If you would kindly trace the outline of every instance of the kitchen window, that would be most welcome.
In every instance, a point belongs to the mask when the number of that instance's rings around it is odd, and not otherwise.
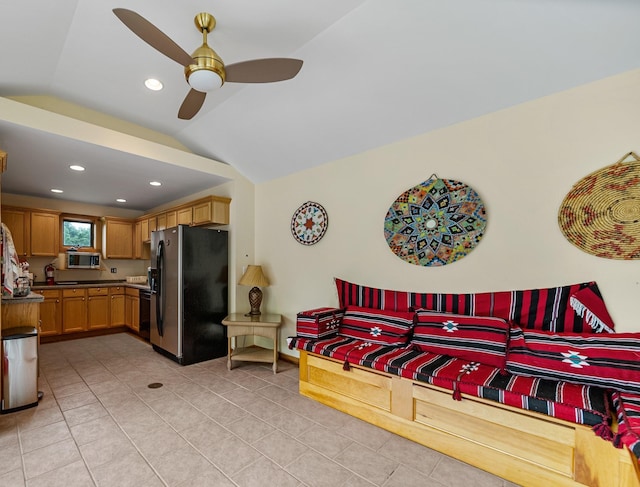
[[[95,219],[90,217],[74,216],[63,216],[61,219],[61,234],[62,246],[66,249],[72,248],[83,249],[95,249],[95,242],[96,228]]]

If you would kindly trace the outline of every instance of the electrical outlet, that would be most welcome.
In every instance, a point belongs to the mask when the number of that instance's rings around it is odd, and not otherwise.
[[[113,267],[110,270],[111,273],[117,273],[117,268]]]

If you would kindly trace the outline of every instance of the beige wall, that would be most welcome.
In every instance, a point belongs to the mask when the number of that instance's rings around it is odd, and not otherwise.
[[[264,310],[285,314],[282,338],[295,334],[295,313],[308,308],[338,304],[333,281],[336,276],[358,283],[402,290],[446,292],[472,292],[545,287],[594,280],[598,283],[619,331],[640,331],[640,261],[618,261],[599,258],[580,251],[565,239],[557,224],[558,207],[574,183],[591,172],[615,162],[629,151],[640,152],[640,69],[534,101],[260,185],[256,189],[256,263],[264,265],[273,285],[265,289]],[[383,236],[383,223],[387,210],[398,195],[435,173],[440,177],[462,181],[476,189],[486,205],[488,220],[485,236],[476,249],[460,261],[441,267],[421,267],[405,263],[390,251]],[[328,232],[318,244],[308,247],[298,244],[290,233],[290,220],[297,207],[309,199],[325,206],[329,216]],[[281,345],[282,352],[294,354]]]

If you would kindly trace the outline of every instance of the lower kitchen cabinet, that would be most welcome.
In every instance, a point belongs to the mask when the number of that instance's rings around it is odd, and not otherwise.
[[[44,296],[44,301],[40,303],[40,335],[45,336],[58,335],[62,333],[62,315],[61,290],[37,290],[33,292]]]
[[[104,287],[100,288],[87,288],[87,318],[88,330],[108,328],[110,323],[109,317],[110,307],[110,302],[108,288]]]
[[[132,288],[125,288],[125,325],[138,333],[140,326],[140,316],[139,309],[140,305],[139,290]]]
[[[63,324],[62,329],[63,333],[68,333],[79,332],[87,330],[87,312],[86,289],[82,288],[75,288],[71,289],[62,289],[62,310]]]
[[[109,288],[110,310],[110,327],[125,326],[125,288],[120,286]]]
[[[52,289],[39,289],[32,291],[43,296],[45,301],[39,303],[40,308],[41,322],[40,332],[41,336],[51,336],[112,328],[126,326],[137,333],[140,333],[140,289],[123,286],[106,286],[102,287]]]

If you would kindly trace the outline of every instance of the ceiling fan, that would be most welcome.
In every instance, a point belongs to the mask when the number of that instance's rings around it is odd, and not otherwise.
[[[191,88],[179,109],[178,118],[188,120],[196,115],[205,101],[206,93],[220,87],[226,82],[253,83],[266,83],[287,80],[296,76],[303,64],[302,60],[287,58],[269,58],[250,60],[225,66],[218,54],[207,45],[207,35],[215,28],[216,20],[210,13],[198,13],[193,21],[203,35],[203,44],[190,55],[164,33],[137,13],[127,9],[117,8],[112,11],[131,31],[161,53],[184,66],[185,77]]]

